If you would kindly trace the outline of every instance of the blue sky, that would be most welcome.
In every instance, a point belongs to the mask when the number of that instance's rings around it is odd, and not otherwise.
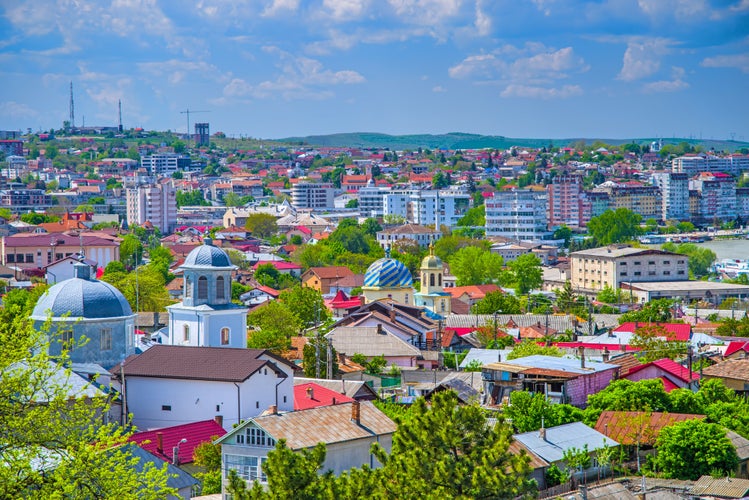
[[[74,83],[76,125],[117,125],[117,100],[122,100],[123,126],[183,132],[186,128],[185,109],[208,111],[190,116],[192,120],[209,121],[212,131],[262,138],[363,131],[397,134],[463,132],[521,137],[567,138],[582,137],[626,138],[664,136],[749,140],[749,0],[201,0],[195,3],[184,0],[32,0],[2,3],[0,22],[0,129],[58,129],[68,117],[69,81]]]

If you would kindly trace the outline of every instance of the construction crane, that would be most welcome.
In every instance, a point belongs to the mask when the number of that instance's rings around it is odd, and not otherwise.
[[[190,110],[188,107],[185,111],[180,111],[181,114],[186,114],[187,124],[187,132],[188,146],[190,141],[191,136],[190,129],[190,114],[193,113],[206,113],[211,111],[201,110]]]

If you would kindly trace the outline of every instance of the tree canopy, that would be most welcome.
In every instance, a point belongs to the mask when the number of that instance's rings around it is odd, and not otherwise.
[[[298,334],[302,325],[298,316],[285,304],[276,300],[272,300],[254,310],[249,314],[247,319],[248,325],[252,328],[249,333],[247,345],[250,348],[267,349],[279,353],[289,349],[291,337]]]
[[[503,267],[504,263],[502,257],[487,250],[474,246],[468,246],[458,249],[449,259],[451,273],[457,278],[457,286],[475,285],[498,282],[503,272]]]
[[[274,216],[262,213],[257,213],[248,215],[245,225],[245,228],[254,236],[258,238],[268,238],[274,235],[278,230],[276,219]]]
[[[535,254],[527,253],[517,257],[517,258],[508,264],[512,273],[512,281],[514,285],[516,293],[520,295],[524,295],[531,291],[540,287],[543,282],[541,266],[541,260]]]
[[[641,234],[640,224],[642,217],[628,209],[624,208],[619,208],[615,210],[608,210],[596,217],[592,217],[587,226],[590,233],[595,239],[599,245],[606,245],[633,240]]]

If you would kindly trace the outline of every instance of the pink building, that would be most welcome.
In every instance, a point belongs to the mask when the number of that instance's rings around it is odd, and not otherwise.
[[[580,176],[576,175],[562,175],[554,177],[552,183],[547,186],[548,204],[548,219],[550,227],[565,225],[572,227],[578,227],[583,226],[582,217],[581,195],[583,191],[582,180]]]

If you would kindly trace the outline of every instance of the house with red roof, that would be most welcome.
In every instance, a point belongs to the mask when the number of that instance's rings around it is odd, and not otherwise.
[[[345,316],[350,312],[359,309],[364,303],[363,296],[353,297],[349,297],[346,293],[341,290],[338,290],[333,298],[325,301],[326,306],[329,308],[335,317],[341,317]]]
[[[330,293],[330,289],[332,284],[343,278],[354,274],[348,267],[342,266],[329,266],[325,267],[311,267],[301,275],[302,285],[308,287],[315,289],[325,295]]]
[[[688,342],[691,338],[691,325],[683,323],[645,323],[627,322],[620,325],[612,331],[615,333],[630,333],[634,334],[638,328],[650,325],[656,325],[662,327],[673,336],[669,340],[684,342]]]
[[[744,359],[749,358],[749,341],[742,340],[740,341],[733,341],[729,342],[723,355],[724,358],[737,359]]]
[[[302,384],[294,385],[294,411],[305,410],[324,406],[328,406],[345,403],[352,403],[354,399],[313,382],[309,382]]]
[[[128,440],[137,444],[142,448],[159,458],[174,465],[178,465],[189,471],[199,469],[192,465],[195,448],[204,443],[210,443],[218,437],[225,435],[227,431],[222,426],[223,420],[218,416],[214,419],[140,432],[136,432]]]
[[[281,273],[291,275],[297,278],[301,278],[302,268],[300,265],[291,262],[281,261],[268,261],[262,260],[255,263],[252,268],[256,272],[259,266],[269,264]]]
[[[667,392],[671,391],[678,388],[685,388],[695,390],[700,378],[699,372],[690,371],[688,367],[685,367],[668,358],[664,358],[631,368],[624,378],[633,381],[648,380],[657,378],[661,379]]]

